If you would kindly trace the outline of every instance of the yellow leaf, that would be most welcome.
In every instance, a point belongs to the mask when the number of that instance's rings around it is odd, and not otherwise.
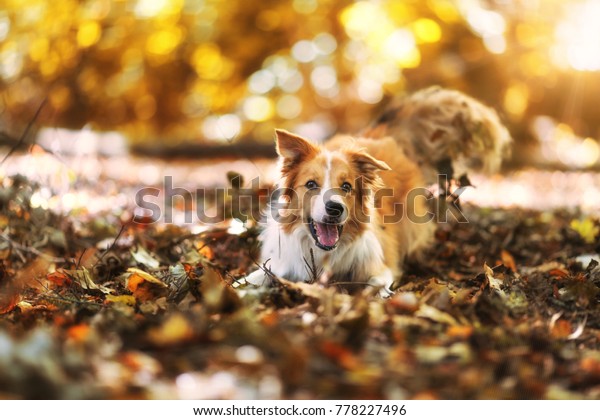
[[[570,225],[571,228],[577,232],[586,243],[591,244],[595,242],[595,239],[599,232],[599,229],[591,218],[587,218],[582,220],[573,220]]]
[[[167,287],[167,285],[159,279],[152,275],[139,269],[133,267],[129,267],[127,271],[131,273],[136,274],[143,278],[145,280],[151,283],[156,284],[162,287]]]
[[[163,324],[148,331],[148,337],[154,344],[166,346],[180,343],[188,340],[193,337],[193,330],[188,320],[181,313],[175,313],[168,318]]]
[[[122,303],[130,306],[134,306],[136,302],[136,300],[134,296],[130,295],[117,295],[119,296],[111,295],[106,295],[105,299],[107,302],[114,303]]]
[[[20,301],[16,306],[20,308],[23,311],[25,311],[32,308],[34,306],[28,302],[24,301]]]

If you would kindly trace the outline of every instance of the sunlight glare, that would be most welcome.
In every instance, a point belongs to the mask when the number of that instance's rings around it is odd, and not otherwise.
[[[580,4],[574,5],[568,11],[566,19],[557,25],[555,32],[556,39],[553,60],[557,66],[564,66],[565,58],[571,68],[580,71],[600,71],[600,25],[598,25],[598,18],[600,15],[600,1],[596,0],[588,0]]]
[[[274,107],[271,99],[267,98],[263,96],[251,96],[246,99],[243,105],[243,111],[246,117],[250,120],[258,122],[265,121],[272,117],[274,113]]]
[[[152,18],[165,15],[177,13],[183,8],[183,0],[138,0],[135,6],[134,11],[135,15],[140,18]]]

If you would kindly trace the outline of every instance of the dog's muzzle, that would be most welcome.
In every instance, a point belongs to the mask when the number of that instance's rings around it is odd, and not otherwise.
[[[344,205],[340,203],[332,201],[328,201],[325,205],[325,209],[326,215],[322,221],[318,222],[311,218],[308,219],[309,229],[317,247],[327,251],[335,249],[339,242],[343,228],[343,217],[345,209]]]

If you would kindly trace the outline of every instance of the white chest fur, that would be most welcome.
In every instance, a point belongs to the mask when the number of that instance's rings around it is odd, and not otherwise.
[[[294,281],[305,281],[311,279],[313,271],[331,273],[335,273],[335,280],[342,281],[368,281],[372,276],[381,272],[384,266],[383,250],[379,241],[374,232],[367,230],[357,237],[347,240],[342,239],[336,249],[329,251],[322,250],[315,246],[314,240],[310,235],[306,226],[302,225],[297,226],[290,232],[285,232],[275,221],[270,221],[261,236],[262,246],[262,259],[275,275]]]

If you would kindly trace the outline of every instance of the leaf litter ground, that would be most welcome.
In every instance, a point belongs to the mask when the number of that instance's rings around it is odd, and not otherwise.
[[[369,288],[347,292],[337,285],[297,284],[274,278],[271,288],[256,289],[233,279],[254,268],[257,245],[255,228],[237,235],[217,226],[199,234],[171,225],[122,224],[111,214],[89,220],[61,216],[30,204],[38,186],[19,176],[5,180],[0,196],[0,393],[4,398],[351,398],[355,399],[454,398],[600,398],[600,269],[598,265],[598,220],[566,211],[546,212],[465,207],[468,223],[440,223],[434,245],[420,262],[411,262],[394,298],[382,300]]]

